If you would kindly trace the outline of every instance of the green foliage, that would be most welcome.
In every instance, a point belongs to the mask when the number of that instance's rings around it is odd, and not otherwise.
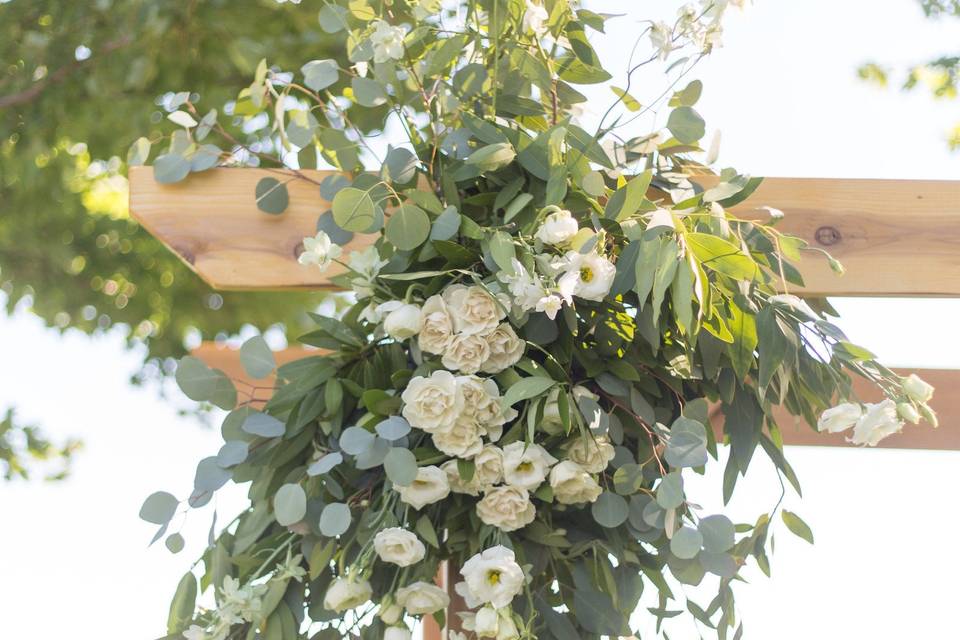
[[[29,479],[39,468],[43,468],[45,480],[63,480],[69,473],[72,457],[82,446],[79,441],[69,440],[62,445],[57,445],[50,441],[40,429],[33,425],[24,425],[16,420],[14,409],[8,408],[0,422],[0,466],[5,480],[22,479]],[[52,463],[53,469],[46,469]]]

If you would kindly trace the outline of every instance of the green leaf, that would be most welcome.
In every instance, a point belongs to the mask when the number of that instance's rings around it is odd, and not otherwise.
[[[384,179],[397,184],[405,184],[411,181],[415,176],[419,164],[419,160],[415,154],[405,147],[390,147],[387,153],[382,170],[382,175]],[[415,194],[423,192],[412,192]]]
[[[487,172],[492,172],[513,162],[516,157],[516,152],[511,144],[507,142],[490,144],[475,151],[465,160],[465,164],[476,167],[482,171]]]
[[[429,236],[431,240],[439,240],[444,241],[449,240],[457,235],[461,222],[461,216],[455,207],[450,206],[445,209],[433,222]]]
[[[281,486],[274,497],[274,511],[277,522],[282,526],[290,526],[302,520],[306,514],[306,495],[302,487],[299,484],[289,483]]]
[[[127,164],[130,166],[141,166],[145,164],[149,157],[151,147],[151,143],[149,139],[145,137],[139,137],[130,147],[127,156]]]
[[[190,172],[191,165],[189,160],[180,154],[169,153],[158,156],[154,162],[154,179],[161,184],[169,184],[178,182],[184,179]]]
[[[618,96],[628,111],[635,112],[640,110],[643,106],[635,98],[626,91],[616,86],[610,86],[612,92]]]
[[[435,548],[439,549],[439,540],[435,529],[428,515],[423,515],[418,520],[415,526],[415,530],[423,540]]]
[[[370,78],[354,77],[352,80],[352,87],[354,98],[359,105],[365,107],[376,107],[387,103],[387,94],[382,84],[376,80]]]
[[[754,361],[754,352],[758,344],[758,338],[755,317],[741,310],[736,304],[731,302],[727,307],[729,314],[729,327],[734,339],[728,350],[737,378],[744,379],[752,368]]]
[[[623,615],[615,609],[610,596],[598,591],[582,588],[577,588],[574,593],[574,612],[580,625],[590,633],[611,636],[620,636],[629,634],[629,630]]]
[[[809,543],[814,545],[814,538],[813,533],[809,526],[796,514],[783,509],[781,516],[784,523],[791,532]]]
[[[545,377],[535,376],[520,379],[510,387],[504,396],[502,401],[505,406],[511,406],[523,400],[527,400],[541,395],[556,384],[554,380]]]
[[[409,423],[403,418],[399,416],[391,416],[376,425],[375,430],[380,437],[393,441],[399,440],[409,434],[411,430]]]
[[[620,526],[627,520],[629,513],[627,501],[620,495],[608,491],[601,494],[597,500],[591,505],[591,512],[596,522],[602,526],[608,528],[615,528]]]
[[[735,545],[735,527],[731,521],[726,516],[718,514],[702,518],[698,524],[698,529],[703,539],[703,546],[706,551],[712,553],[721,553],[729,550]]]
[[[692,250],[697,259],[706,267],[735,279],[753,281],[759,277],[759,265],[738,247],[725,239],[710,234],[700,233],[687,233],[684,237],[688,247]]]
[[[320,91],[332,85],[337,82],[339,75],[339,70],[337,62],[331,59],[309,61],[301,67],[301,72],[304,77],[304,84],[314,91]]]
[[[332,209],[334,220],[338,226],[347,231],[356,232],[363,232],[371,226],[375,218],[376,206],[370,194],[370,190],[363,190],[352,187],[346,187],[338,191],[332,202]]]
[[[763,411],[758,404],[754,392],[738,390],[731,404],[723,404],[723,410],[725,417],[724,430],[730,437],[732,453],[731,458],[741,473],[745,474],[754,451],[758,443],[762,427]]]
[[[265,378],[273,372],[276,366],[275,359],[273,353],[262,336],[258,335],[251,338],[244,342],[240,349],[240,359],[243,367],[247,374],[256,379]]]
[[[694,144],[700,140],[705,134],[705,123],[702,117],[691,107],[685,105],[673,110],[668,118],[667,127],[673,136],[680,142],[684,144]]]
[[[208,401],[221,408],[227,410],[233,409],[236,404],[236,392],[230,379],[220,369],[212,369],[200,360],[192,356],[186,356],[180,360],[175,376],[176,381],[183,392],[192,400],[200,402]]]
[[[353,426],[346,429],[341,435],[339,441],[340,446],[343,451],[351,455],[359,455],[365,452],[373,445],[374,435],[370,432],[363,428],[358,426]]]
[[[164,543],[166,547],[171,553],[176,554],[183,550],[185,543],[183,536],[179,533],[173,533],[165,539]]]
[[[285,426],[283,422],[268,414],[251,410],[244,420],[242,427],[243,431],[250,434],[268,438],[282,436],[285,432]]]
[[[414,454],[406,448],[398,447],[393,447],[387,454],[383,464],[387,476],[395,485],[402,486],[407,486],[415,481],[418,471],[418,467],[416,458]]]
[[[688,527],[683,527],[675,532],[670,542],[670,549],[672,554],[677,557],[686,560],[694,558],[700,551],[704,539],[698,530]]]
[[[163,525],[169,522],[175,514],[179,501],[170,493],[160,491],[154,493],[147,497],[142,506],[139,513],[139,517],[147,522],[159,525]]]
[[[339,452],[331,452],[326,454],[308,467],[307,472],[308,476],[312,476],[321,475],[329,472],[343,461],[343,455]]]
[[[180,581],[170,605],[167,626],[168,634],[178,634],[185,630],[192,620],[195,609],[198,589],[196,579],[192,573],[188,572]]]
[[[429,236],[431,227],[429,216],[421,209],[415,205],[403,204],[390,216],[385,229],[386,237],[393,245],[402,250],[410,250],[414,249],[426,241]]]
[[[516,256],[514,243],[510,235],[502,231],[497,231],[491,237],[489,241],[490,254],[497,265],[502,270],[508,274],[513,274],[514,272],[512,261]]]
[[[656,500],[660,507],[667,510],[676,508],[682,505],[684,502],[683,479],[679,471],[673,471],[664,476],[659,484],[656,493]]]
[[[282,183],[277,179],[272,177],[265,177],[260,179],[256,185],[255,190],[257,208],[266,213],[276,215],[283,213],[286,209],[289,203],[289,195],[286,185]]]
[[[322,534],[327,537],[335,537],[343,534],[348,530],[352,521],[352,517],[350,509],[347,504],[339,503],[332,503],[325,506],[321,514],[319,522],[319,527]]]
[[[697,467],[705,465],[708,459],[706,429],[702,423],[680,416],[673,424],[670,431],[670,436],[664,454],[664,459],[673,467]]]

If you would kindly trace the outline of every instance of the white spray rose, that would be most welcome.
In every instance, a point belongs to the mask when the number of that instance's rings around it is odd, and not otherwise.
[[[578,223],[569,210],[559,210],[547,215],[534,236],[545,244],[554,245],[561,245],[568,242],[576,235],[579,230]]]
[[[450,371],[436,371],[428,378],[420,376],[414,377],[401,395],[404,405],[402,416],[413,426],[429,433],[434,433],[450,429],[463,410],[463,396],[459,389],[455,376]]]
[[[511,325],[502,323],[484,338],[489,348],[488,356],[482,366],[482,370],[486,373],[498,373],[517,363],[523,355],[525,348],[525,342],[518,337]]]
[[[441,361],[444,367],[453,370],[457,370],[465,374],[473,374],[479,371],[490,356],[490,346],[482,335],[468,334],[459,334],[452,337],[443,354]]]
[[[391,527],[378,532],[374,539],[374,548],[381,560],[402,567],[410,566],[422,560],[425,556],[426,550],[424,545],[414,533],[397,527]]]
[[[911,374],[902,382],[902,387],[905,394],[912,400],[919,403],[926,403],[931,400],[934,392],[934,387],[915,374]]]
[[[509,606],[513,599],[522,592],[525,582],[525,576],[512,551],[502,546],[495,546],[472,557],[463,565],[461,572],[470,595],[476,601],[489,604],[498,609]]]
[[[395,487],[399,494],[401,501],[412,506],[418,510],[429,504],[437,502],[447,497],[451,493],[446,473],[438,467],[434,466],[419,467],[415,480],[409,485]]]
[[[615,456],[615,451],[607,436],[591,437],[578,437],[567,449],[567,455],[570,460],[578,464],[590,473],[600,473],[604,471]]]
[[[568,460],[558,463],[550,472],[550,484],[553,490],[555,500],[562,504],[571,504],[592,503],[596,501],[602,492],[602,488],[591,475],[576,463]]]
[[[549,16],[544,7],[529,0],[526,1],[526,8],[522,20],[522,28],[525,33],[532,33],[539,38],[543,37],[548,31],[547,23]]]
[[[483,444],[481,437],[481,431],[477,421],[473,418],[461,416],[449,430],[437,432],[432,435],[433,442],[436,448],[447,455],[460,458],[470,458],[476,455],[481,451]]]
[[[819,432],[839,433],[855,425],[862,415],[863,411],[862,407],[858,404],[854,403],[842,403],[824,411],[818,421],[817,428]]]
[[[866,405],[866,409],[854,428],[851,442],[860,445],[875,446],[882,440],[888,436],[901,431],[904,423],[898,417],[896,403],[889,399],[879,403],[870,403]]]
[[[396,590],[396,602],[412,615],[418,615],[431,614],[446,608],[450,604],[450,599],[446,591],[430,583],[420,581]]]
[[[525,527],[534,520],[536,512],[527,490],[519,487],[505,486],[490,489],[476,505],[476,511],[480,519],[486,524],[496,527],[505,532],[511,532]]]
[[[412,636],[411,632],[405,627],[391,626],[393,627],[388,627],[384,633],[383,640],[411,640]]]
[[[498,301],[481,286],[451,285],[444,290],[442,295],[450,313],[455,331],[467,335],[484,335],[495,329],[505,316],[505,312]]]
[[[449,460],[441,465],[441,469],[446,473],[451,492],[473,496],[478,496],[482,488],[478,481],[476,472],[469,482],[464,481],[459,471],[459,466],[457,460]]]
[[[464,399],[463,416],[475,417],[485,434],[493,441],[500,440],[503,425],[518,416],[516,410],[509,408],[505,409],[501,406],[499,390],[494,380],[488,378],[484,379],[472,376],[459,376],[457,380]]]
[[[379,20],[374,23],[375,28],[370,37],[374,50],[374,62],[383,63],[389,60],[399,60],[403,58],[404,52],[404,40],[407,29],[403,26],[393,26],[383,20]]]
[[[419,333],[422,327],[421,310],[417,305],[400,303],[398,306],[389,310],[384,319],[384,331],[391,337],[397,340],[404,340],[413,336]]]
[[[485,488],[494,486],[502,481],[503,477],[503,454],[502,450],[494,445],[486,445],[474,459],[475,470],[474,477],[481,486]]]
[[[322,231],[318,231],[314,237],[304,237],[302,242],[304,250],[298,257],[298,262],[302,265],[314,265],[318,267],[321,272],[325,271],[335,259],[339,258],[342,253],[342,249],[339,245],[334,244],[326,232]]]
[[[364,604],[372,598],[372,587],[368,581],[361,579],[353,579],[349,577],[339,577],[332,582],[326,592],[323,605],[325,609],[341,613],[347,610],[355,608]]]
[[[572,300],[573,295],[590,301],[602,301],[609,292],[616,274],[616,269],[612,262],[601,256],[594,251],[586,254],[571,251],[566,254],[566,263],[565,272],[558,282],[558,287],[561,294],[569,304]]]
[[[504,447],[503,454],[504,479],[507,484],[533,491],[546,479],[552,465],[556,464],[557,460],[540,445],[517,441]]]
[[[421,310],[421,323],[422,327],[418,338],[420,349],[425,352],[439,355],[445,351],[453,335],[453,323],[442,296],[434,295],[427,299]]]

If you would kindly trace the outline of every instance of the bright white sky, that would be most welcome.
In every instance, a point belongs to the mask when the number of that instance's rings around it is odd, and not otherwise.
[[[126,382],[138,363],[115,334],[96,337],[47,330],[23,309],[12,318],[0,317],[0,408],[15,403],[25,419],[41,422],[54,437],[79,436],[87,442],[69,482],[54,485],[14,483],[0,486],[4,514],[0,534],[0,599],[5,637],[50,640],[66,637],[111,640],[148,639],[163,636],[168,600],[177,581],[204,546],[211,509],[192,514],[183,531],[189,541],[185,551],[172,558],[162,546],[146,549],[153,529],[136,518],[143,497],[159,487],[184,496],[190,491],[195,461],[218,450],[218,433],[181,416],[152,389],[132,389]],[[867,59],[907,63],[952,50],[958,41],[960,22],[927,23],[914,1],[761,0],[755,8],[729,19],[725,46],[696,72],[707,86],[699,111],[725,134],[721,160],[756,175],[903,178],[957,178],[960,156],[947,154],[941,135],[960,113],[956,104],[933,104],[924,96],[907,96],[863,86],[855,78],[855,66]],[[788,497],[787,507],[800,513],[814,529],[818,543],[812,548],[779,528],[771,581],[754,571],[737,592],[748,640],[943,638],[957,635],[955,585],[960,565],[955,543],[960,517],[955,507],[960,453],[792,447],[788,454],[804,486],[805,500]],[[839,300],[847,333],[894,365],[955,368],[960,362],[960,344],[955,333],[959,301]],[[748,478],[740,483],[731,515],[748,520],[774,504],[780,488],[760,453]],[[621,60],[641,27],[623,18],[597,45],[605,61]],[[689,482],[706,509],[720,509],[719,471]],[[220,496],[221,511],[234,512],[242,503],[242,491]],[[633,3],[595,0],[590,6],[614,13]],[[688,627],[671,635],[675,638],[694,638]]]

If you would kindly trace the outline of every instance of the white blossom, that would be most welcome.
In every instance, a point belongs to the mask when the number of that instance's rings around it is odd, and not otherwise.
[[[445,608],[450,604],[450,599],[446,591],[433,584],[419,581],[397,590],[396,595],[396,602],[410,614],[416,615],[432,614]]]
[[[342,253],[342,247],[333,243],[325,231],[318,231],[314,237],[306,237],[302,239],[304,250],[298,257],[298,262],[303,265],[316,265],[322,273],[329,267],[333,260],[339,258]]]
[[[560,209],[547,215],[543,222],[536,232],[535,237],[546,244],[553,245],[562,245],[567,243],[576,235],[579,230],[579,225],[569,210]]]
[[[856,424],[850,442],[860,445],[875,446],[882,440],[888,436],[901,431],[904,423],[899,418],[895,401],[887,399],[879,403],[870,403],[866,405],[866,409]]]
[[[818,421],[817,428],[819,432],[839,433],[855,425],[863,413],[863,409],[859,404],[853,403],[842,403],[824,411],[821,415]]]
[[[425,546],[414,533],[398,527],[391,527],[379,531],[374,538],[374,548],[381,560],[403,567],[410,566],[420,561],[425,557],[426,551]]]
[[[525,488],[510,486],[503,486],[488,490],[476,506],[476,512],[482,522],[506,532],[518,530],[530,524],[535,518],[535,507],[530,498],[529,493]]]
[[[404,26],[393,26],[381,19],[374,22],[374,32],[369,36],[374,48],[374,63],[384,63],[391,59],[396,60],[402,59],[404,55],[404,39],[408,28]]]
[[[548,31],[547,23],[549,16],[545,8],[539,4],[534,3],[532,0],[526,0],[526,6],[522,20],[522,28],[525,33],[532,33],[539,38],[543,37]]]
[[[541,445],[517,441],[510,444],[503,448],[504,479],[507,484],[533,491],[546,479],[552,465],[556,464],[557,459],[548,452]]]
[[[593,301],[602,301],[609,292],[616,274],[616,269],[612,262],[593,251],[587,254],[571,251],[566,254],[566,263],[565,272],[558,282],[560,293],[569,304],[574,296]]]
[[[498,609],[509,606],[513,599],[522,592],[525,582],[525,576],[512,551],[504,546],[495,546],[472,557],[463,565],[461,572],[470,595],[476,601],[489,604]]]
[[[406,486],[396,486],[401,501],[412,506],[418,511],[427,505],[435,503],[447,497],[450,492],[450,486],[445,472],[436,466],[419,467],[415,480]]]

